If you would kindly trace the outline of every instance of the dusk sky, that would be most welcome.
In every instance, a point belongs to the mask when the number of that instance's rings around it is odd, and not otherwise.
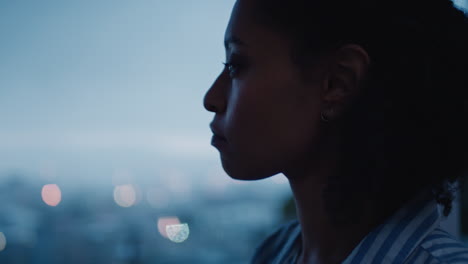
[[[0,54],[0,170],[17,169],[34,169],[44,163],[61,163],[65,158],[75,159],[77,155],[85,156],[108,152],[140,153],[149,159],[159,157],[184,157],[188,159],[218,162],[218,153],[210,144],[211,133],[208,126],[214,115],[203,108],[203,96],[221,70],[225,59],[223,43],[224,30],[227,24],[234,0],[213,0],[195,1],[177,0],[165,1],[145,0],[131,1],[125,0],[31,1],[0,1],[0,32],[2,39]]]

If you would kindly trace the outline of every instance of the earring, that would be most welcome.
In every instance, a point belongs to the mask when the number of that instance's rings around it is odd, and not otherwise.
[[[327,123],[331,120],[327,119],[324,115],[323,112],[321,112],[321,120],[326,123]]]

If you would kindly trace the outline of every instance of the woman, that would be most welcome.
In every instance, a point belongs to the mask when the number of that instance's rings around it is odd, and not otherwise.
[[[468,263],[468,249],[438,227],[440,219],[450,213],[454,183],[466,172],[468,165],[468,26],[467,17],[448,0],[377,1],[367,0],[237,0],[225,34],[226,66],[204,97],[204,107],[215,114],[211,127],[214,134],[212,144],[219,150],[223,168],[232,178],[244,180],[259,180],[282,172],[288,179],[295,198],[298,219],[281,227],[258,247],[251,263]]]

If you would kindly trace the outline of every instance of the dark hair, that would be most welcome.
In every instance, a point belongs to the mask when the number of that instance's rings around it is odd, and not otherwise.
[[[360,95],[345,114],[338,120],[334,120],[343,131],[342,157],[343,164],[337,177],[329,179],[328,188],[324,192],[326,207],[334,215],[336,221],[344,220],[351,213],[359,212],[359,205],[370,199],[378,202],[382,209],[382,217],[386,217],[424,188],[432,188],[436,200],[444,206],[444,216],[449,215],[454,197],[453,184],[466,173],[468,165],[468,20],[464,13],[455,7],[450,0],[397,0],[384,2],[372,0],[257,0],[256,21],[287,36],[293,41],[292,58],[300,67],[307,67],[309,62],[314,61],[314,56],[325,54],[345,44],[353,43],[362,46],[370,55],[371,65]]]

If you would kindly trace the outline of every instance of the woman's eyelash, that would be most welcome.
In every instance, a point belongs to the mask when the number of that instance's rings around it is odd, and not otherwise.
[[[235,71],[238,70],[239,66],[238,64],[229,62],[223,62],[223,63],[225,67],[231,75],[235,74]]]
[[[223,62],[223,64],[225,67],[226,68],[232,67],[235,65],[233,63],[227,62]]]

